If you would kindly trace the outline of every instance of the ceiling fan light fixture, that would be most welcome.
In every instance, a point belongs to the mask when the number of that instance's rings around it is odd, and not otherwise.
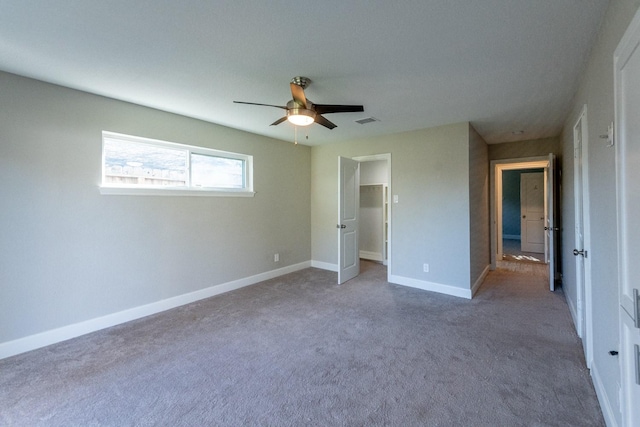
[[[316,117],[316,112],[312,110],[308,110],[305,108],[293,108],[287,111],[287,120],[297,126],[308,126],[315,121]]]
[[[315,122],[316,112],[308,109],[302,108],[294,108],[287,110],[287,120],[291,123],[297,126],[308,126]]]

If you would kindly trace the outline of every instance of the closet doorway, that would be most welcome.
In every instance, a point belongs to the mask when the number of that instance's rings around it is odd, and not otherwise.
[[[390,154],[382,154],[378,155],[354,157],[360,164],[359,245],[359,257],[364,260],[376,261],[389,267],[391,247],[390,242],[391,230],[391,209],[389,203],[391,173],[390,168]]]

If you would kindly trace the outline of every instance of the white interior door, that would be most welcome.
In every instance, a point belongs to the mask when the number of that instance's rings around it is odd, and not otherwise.
[[[585,188],[584,184],[587,164],[585,151],[587,147],[584,133],[586,130],[586,110],[583,111],[575,125],[573,131],[574,158],[573,160],[574,178],[573,182],[574,188],[574,245],[573,254],[575,258],[576,289],[577,293],[576,297],[577,321],[576,327],[578,335],[583,339],[583,344],[586,344],[590,338],[585,335],[584,330],[586,323],[586,265],[585,261],[588,256],[588,251],[585,247]],[[587,364],[590,364],[590,359],[587,355]]]
[[[360,185],[359,162],[349,158],[339,157],[339,180],[338,222],[337,226],[338,230],[338,256],[339,260],[338,271],[338,283],[343,283],[355,277],[359,274],[360,265],[359,258],[359,240],[358,236],[359,230],[359,205]]]
[[[621,409],[625,426],[640,426],[640,296],[640,265],[637,246],[640,241],[640,165],[640,90],[640,12],[638,12],[623,37],[614,55],[615,88],[616,152],[616,174],[618,225],[618,256],[621,348],[619,352],[621,365],[622,396]]]
[[[556,230],[555,221],[555,206],[554,202],[555,198],[554,178],[555,168],[555,155],[550,152],[548,166],[545,172],[545,192],[546,196],[545,205],[545,224],[544,228],[545,236],[545,261],[547,262],[549,270],[549,286],[551,291],[555,291],[555,265],[556,249],[555,234]]]
[[[545,210],[544,174],[540,172],[534,173],[521,173],[521,250],[525,252],[545,253],[545,236],[544,232]]]

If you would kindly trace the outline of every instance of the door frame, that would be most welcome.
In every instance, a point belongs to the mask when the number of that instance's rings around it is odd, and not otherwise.
[[[640,410],[637,404],[640,388],[636,378],[640,373],[640,332],[638,323],[640,318],[638,295],[631,291],[633,281],[636,277],[630,277],[629,266],[630,262],[630,240],[627,231],[629,227],[627,220],[627,205],[629,197],[629,184],[630,178],[627,174],[627,169],[633,166],[627,155],[627,151],[637,135],[630,132],[638,129],[629,129],[627,123],[630,112],[626,110],[624,99],[624,80],[623,70],[627,65],[632,55],[639,55],[640,37],[640,10],[638,10],[627,28],[614,53],[613,59],[614,69],[614,89],[615,123],[616,171],[617,240],[618,254],[618,316],[620,340],[620,409],[624,425],[637,425],[640,418]]]
[[[503,255],[502,232],[502,193],[503,189],[502,176],[502,172],[506,170],[533,169],[542,168],[547,174],[549,167],[549,158],[546,156],[533,157],[497,160],[492,160],[490,170],[490,179],[491,185],[490,189],[491,239],[491,270],[496,270],[498,254]],[[546,199],[548,189],[545,189],[545,201]],[[550,275],[556,273],[550,271]]]
[[[578,336],[582,339],[587,367],[591,368],[593,357],[593,319],[592,289],[591,280],[591,258],[588,253],[590,248],[590,227],[588,161],[588,134],[587,107],[585,103],[573,126],[574,170],[574,245],[577,244],[578,224],[578,213],[581,212],[582,240],[582,248],[574,248],[580,250],[586,250],[587,255],[580,259],[576,256],[575,264],[576,274],[576,306],[577,313],[572,313],[575,317],[576,328]],[[582,136],[580,157],[581,168],[579,172],[576,167],[577,159],[577,150],[578,126]],[[581,194],[580,200],[577,196],[578,190]]]
[[[352,159],[362,163],[363,162],[386,160],[387,164],[387,197],[391,199],[392,191],[392,158],[391,153],[378,154],[352,157]],[[392,203],[388,199],[386,204],[387,232],[387,281],[390,281],[392,274],[393,257],[392,252],[393,245],[392,244]]]

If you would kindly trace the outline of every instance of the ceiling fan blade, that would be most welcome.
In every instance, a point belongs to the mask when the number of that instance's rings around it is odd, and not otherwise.
[[[255,103],[251,102],[233,101],[235,103],[252,105],[265,106],[267,106],[279,108],[286,110],[287,109],[285,106],[281,106],[269,104]]]
[[[336,125],[322,116],[318,114],[317,114],[315,118],[315,122],[331,130],[332,129],[338,126]]]
[[[319,114],[335,113],[352,112],[360,112],[364,111],[364,107],[361,105],[342,105],[320,104],[314,104],[315,111]]]
[[[305,108],[307,108],[307,101],[304,93],[304,89],[300,86],[294,83],[290,83],[291,91],[293,98],[294,101]]]
[[[283,117],[277,120],[270,125],[271,126],[275,126],[287,120],[287,116]]]

